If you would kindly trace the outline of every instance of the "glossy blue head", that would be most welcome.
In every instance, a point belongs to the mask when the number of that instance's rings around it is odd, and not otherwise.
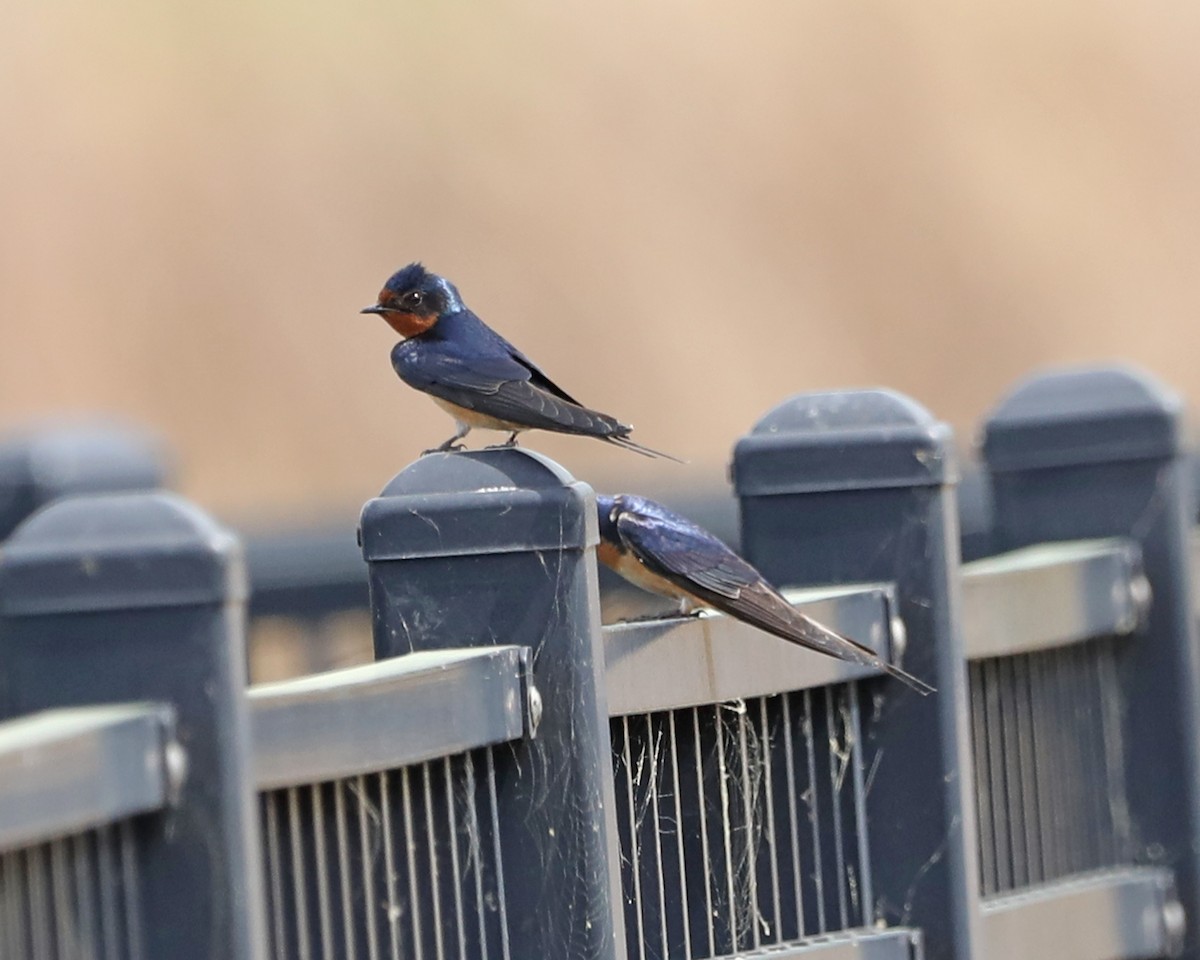
[[[443,315],[460,311],[466,308],[455,286],[444,278],[428,271],[417,261],[399,270],[389,278],[380,292],[375,305],[365,308],[360,312],[380,315],[403,337],[417,336],[431,329]]]

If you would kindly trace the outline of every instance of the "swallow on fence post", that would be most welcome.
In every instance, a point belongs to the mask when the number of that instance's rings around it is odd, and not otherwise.
[[[522,352],[489,327],[465,305],[456,287],[443,277],[429,272],[419,263],[412,263],[390,276],[375,303],[360,312],[379,315],[404,339],[393,348],[391,358],[395,371],[406,384],[427,394],[456,420],[458,429],[453,437],[427,453],[463,449],[459,442],[474,427],[510,432],[506,446],[516,445],[518,433],[531,429],[594,437],[646,456],[678,460],[672,456],[643,446],[629,439],[632,428],[610,416],[586,407],[558,386]]]
[[[933,687],[886,661],[868,647],[832,631],[795,609],[754,567],[710,533],[652,500],[628,494],[611,496],[597,495],[600,540],[597,558],[626,579],[644,589],[680,601],[682,613],[699,608],[712,608],[785,640],[845,661],[878,668],[923,695],[933,692]]]

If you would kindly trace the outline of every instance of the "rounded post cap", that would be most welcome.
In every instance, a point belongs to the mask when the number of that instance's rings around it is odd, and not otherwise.
[[[951,429],[910,397],[891,389],[877,388],[798,394],[766,413],[735,446],[733,476],[739,496],[761,496],[822,491],[937,486],[956,480]]]
[[[19,526],[0,552],[0,614],[18,616],[212,604],[245,600],[247,587],[240,539],[193,504],[173,493],[153,492],[70,497],[48,504]]]
[[[996,405],[983,424],[982,455],[993,473],[1173,457],[1183,448],[1183,406],[1179,397],[1158,379],[1130,365],[1059,369],[1041,373],[1022,381]]]
[[[56,499],[71,495],[157,489],[164,485],[170,472],[164,445],[158,436],[146,430],[113,421],[96,420],[35,426],[0,439],[0,539],[7,537],[17,525],[38,508]]]
[[[404,469],[385,486],[380,496],[365,503],[360,522],[360,540],[365,560],[370,561],[560,549],[582,549],[598,542],[592,488],[576,480],[561,465],[535,452],[515,447],[465,452],[427,454]]]

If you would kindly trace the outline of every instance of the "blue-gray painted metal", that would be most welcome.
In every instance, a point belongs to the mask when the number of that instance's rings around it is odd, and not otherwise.
[[[855,665],[783,642],[775,637],[723,615],[706,613],[696,616],[613,624],[604,628],[608,708],[611,716],[638,714],[802,690],[880,674],[879,669]],[[893,659],[891,589],[871,586],[847,589],[831,588],[789,592],[789,598],[803,611],[826,626],[871,647],[885,660]]]
[[[1033,887],[1014,894],[985,899],[983,927],[988,956],[1026,960],[1149,960],[1180,955],[1184,922],[1182,909],[1175,896],[1172,872],[1159,868],[1131,868],[1085,875],[1075,879]]]
[[[737,953],[739,960],[922,960],[921,932],[903,928],[896,928],[884,931],[856,931],[807,939],[800,942]]]
[[[959,563],[953,484],[955,473],[951,431],[913,401],[890,391],[868,390],[795,396],[766,415],[736,446],[733,473],[742,508],[742,543],[746,556],[776,584],[894,582],[898,612],[908,633],[903,667],[937,687],[937,694],[922,698],[892,679],[867,680],[862,695],[871,697],[862,711],[865,760],[870,768],[865,817],[877,917],[924,928],[926,952],[936,960],[969,960],[976,955],[978,924],[976,838],[970,783],[966,683],[957,598]]]
[[[964,638],[967,658],[973,660],[1017,654],[1080,642],[1091,638],[1133,633],[1149,608],[1149,587],[1141,568],[1141,551],[1136,543],[1125,538],[1033,546],[967,564],[962,567]]]
[[[49,710],[0,723],[0,852],[59,837],[163,807],[170,792],[168,749],[173,743],[173,710],[164,705],[126,705]]]
[[[1001,401],[986,421],[984,452],[992,477],[997,548],[1012,549],[1038,542],[1124,535],[1139,543],[1152,596],[1143,640],[1129,640],[1115,663],[1123,696],[1122,731],[1125,777],[1137,862],[1174,869],[1183,906],[1191,918],[1185,955],[1200,956],[1195,920],[1200,915],[1200,753],[1196,744],[1200,715],[1196,698],[1200,661],[1192,604],[1189,535],[1195,511],[1190,463],[1180,449],[1182,410],[1178,398],[1149,376],[1123,367],[1058,371],[1025,381]],[[1172,770],[1169,789],[1164,788],[1163,770]]]
[[[66,496],[112,492],[159,489],[165,482],[169,472],[164,448],[158,438],[147,431],[113,422],[96,421],[71,424],[47,424],[0,439],[0,540],[4,539],[31,513],[48,503]]]
[[[348,516],[345,525],[273,531],[246,532],[246,558],[251,587],[250,610],[252,615],[280,615],[316,619],[342,610],[365,609],[368,605],[367,570],[353,533],[353,518]]]
[[[400,767],[522,737],[537,725],[531,713],[528,648],[508,646],[465,650],[448,650],[414,653],[384,661],[281,682],[254,686],[250,690],[256,781],[259,790],[316,783]]]
[[[522,449],[425,456],[402,472],[363,510],[361,538],[369,569],[376,656],[382,659],[421,650],[517,643],[533,650],[533,679],[545,703],[537,738],[495,748],[497,797],[512,957],[582,957],[606,960],[621,957],[624,934],[617,909],[620,891],[615,849],[614,792],[596,588],[597,519],[592,491],[552,462]]]
[[[1200,530],[1193,530],[1190,537],[1191,572],[1192,576],[1192,600],[1196,617],[1200,619]]]
[[[244,602],[245,580],[238,540],[193,506],[173,495],[149,493],[71,498],[57,501],[33,516],[14,533],[0,555],[0,717],[13,718],[47,708],[149,700],[168,704],[176,711],[179,741],[186,753],[186,769],[177,804],[160,816],[139,818],[135,825],[146,955],[187,960],[217,956],[246,960],[263,955],[262,893],[249,747],[249,718],[245,694]]]

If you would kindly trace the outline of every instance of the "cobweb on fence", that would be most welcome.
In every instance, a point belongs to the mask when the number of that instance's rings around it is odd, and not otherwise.
[[[866,839],[859,829],[863,790],[857,692],[853,685],[614,719],[612,727],[628,955],[639,960],[690,960],[754,949],[821,933],[870,924],[870,874],[864,871]]]

